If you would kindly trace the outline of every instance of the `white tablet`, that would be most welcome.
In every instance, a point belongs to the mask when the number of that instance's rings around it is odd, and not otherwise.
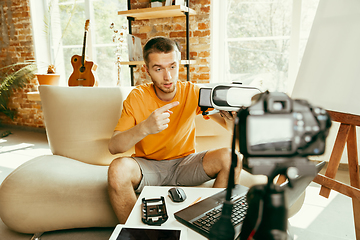
[[[134,226],[129,226],[121,224],[118,224],[115,229],[110,238],[110,240],[158,240],[162,239],[173,240],[187,240],[187,228],[175,227],[152,226],[148,225]]]

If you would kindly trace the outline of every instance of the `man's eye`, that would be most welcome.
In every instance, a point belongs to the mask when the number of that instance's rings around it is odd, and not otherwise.
[[[156,68],[155,71],[158,72],[162,70],[160,68]]]

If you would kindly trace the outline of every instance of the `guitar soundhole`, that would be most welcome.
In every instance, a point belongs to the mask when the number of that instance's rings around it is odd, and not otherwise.
[[[76,58],[74,58],[74,62],[77,62],[79,60]]]

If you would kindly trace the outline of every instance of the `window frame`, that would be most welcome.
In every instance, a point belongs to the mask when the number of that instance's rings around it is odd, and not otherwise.
[[[228,61],[228,42],[233,40],[227,37],[226,28],[220,26],[226,26],[227,22],[227,2],[230,0],[224,0],[222,1],[211,1],[211,30],[212,34],[211,39],[211,49],[212,53],[211,64],[211,76],[210,83],[217,83],[226,82],[228,78],[228,72],[225,66],[229,66]],[[290,96],[294,85],[299,67],[300,43],[301,20],[302,0],[292,0],[292,17],[290,41],[289,58],[288,83],[287,92]]]
[[[32,28],[34,39],[34,46],[35,58],[39,73],[47,73],[47,69],[48,65],[55,62],[57,71],[60,75],[60,86],[68,86],[65,71],[65,65],[64,61],[63,50],[67,48],[83,48],[83,44],[79,45],[63,45],[61,39],[61,30],[60,21],[55,21],[56,17],[51,18],[51,24],[52,28],[57,30],[52,31],[53,36],[49,37],[53,40],[48,42],[45,32],[45,15],[48,10],[48,0],[30,0],[30,5]],[[116,47],[118,43],[101,43],[97,44],[95,40],[95,31],[90,27],[87,33],[86,42],[86,54],[93,62],[97,63],[96,47]],[[53,4],[64,5],[74,3],[84,3],[85,9],[85,18],[90,20],[90,24],[96,24],[94,14],[93,0],[70,0],[63,3],[59,3],[58,0],[53,0]],[[58,15],[58,8],[54,7],[51,14]],[[55,51],[56,58],[55,60],[51,49]],[[82,31],[86,31],[84,27]],[[82,55],[80,51],[78,55]]]

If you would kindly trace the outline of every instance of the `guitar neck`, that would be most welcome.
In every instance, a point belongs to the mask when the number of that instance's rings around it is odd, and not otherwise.
[[[87,31],[85,31],[84,34],[83,46],[82,55],[82,67],[84,67],[85,63],[85,53],[86,41]]]

